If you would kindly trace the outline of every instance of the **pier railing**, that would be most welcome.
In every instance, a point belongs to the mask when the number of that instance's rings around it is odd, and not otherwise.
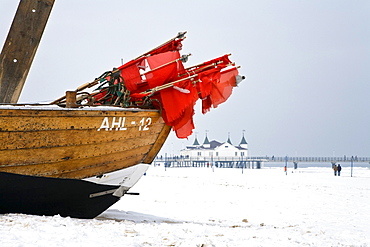
[[[286,156],[282,157],[268,156],[259,156],[251,157],[247,156],[231,157],[212,156],[206,157],[202,156],[196,157],[172,156],[173,157],[157,156],[155,160],[158,162],[162,162],[167,161],[171,162],[176,161],[252,161],[275,162],[332,162],[336,163],[339,162],[359,162],[363,163],[370,162],[370,157],[345,156],[341,157],[294,157]]]
[[[176,167],[180,166],[193,167],[206,166],[215,165],[216,167],[245,168],[261,168],[265,162],[286,163],[290,162],[294,163],[295,169],[299,163],[330,163],[333,165],[340,162],[345,163],[345,162],[356,163],[370,163],[370,157],[345,156],[339,157],[308,157],[272,156],[257,156],[253,157],[247,156],[230,157],[212,156],[205,157],[203,156],[192,157],[186,156],[173,156],[169,157],[165,156],[157,156],[154,162],[160,163],[164,163],[168,167]]]

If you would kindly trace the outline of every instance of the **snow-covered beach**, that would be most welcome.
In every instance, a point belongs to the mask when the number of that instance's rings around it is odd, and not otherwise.
[[[351,178],[349,168],[345,166],[340,177],[335,177],[331,169],[313,167],[288,170],[287,176],[281,168],[248,169],[206,168],[166,168],[160,167],[150,167],[147,173],[131,191],[140,192],[140,196],[125,196],[116,204],[97,218],[92,220],[65,218],[59,216],[49,217],[15,214],[0,215],[0,228],[1,246],[220,246],[370,246],[370,168],[355,167]]]

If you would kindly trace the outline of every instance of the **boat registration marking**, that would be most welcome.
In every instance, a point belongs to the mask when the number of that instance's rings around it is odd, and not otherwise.
[[[103,130],[110,131],[114,130],[118,131],[127,130],[126,123],[126,117],[104,117],[100,126],[97,130],[98,131]],[[143,117],[138,123],[138,125],[136,121],[131,121],[131,125],[138,127],[139,132],[140,131],[147,131],[152,123],[152,119],[149,117]]]

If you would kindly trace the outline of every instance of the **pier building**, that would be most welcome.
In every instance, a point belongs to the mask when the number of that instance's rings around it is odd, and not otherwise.
[[[215,140],[209,141],[207,134],[206,135],[203,144],[199,144],[199,142],[196,136],[193,145],[188,146],[184,149],[180,151],[180,156],[185,157],[193,158],[214,157],[232,157],[237,158],[244,157],[248,156],[248,144],[245,138],[243,132],[243,135],[239,145],[234,145],[231,141],[229,134],[227,141],[222,143]]]
[[[196,135],[193,144],[185,147],[187,148],[181,150],[179,156],[169,157],[157,157],[156,162],[165,162],[167,166],[172,166],[203,167],[208,166],[223,167],[251,168],[251,166],[258,168],[262,168],[263,161],[258,160],[254,162],[247,161],[248,153],[248,144],[245,138],[244,130],[239,144],[235,145],[232,143],[229,133],[227,141],[221,142],[215,140],[209,141],[207,133],[202,144],[201,145]]]

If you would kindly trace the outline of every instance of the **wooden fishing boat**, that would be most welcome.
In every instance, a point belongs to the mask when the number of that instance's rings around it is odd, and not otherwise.
[[[57,215],[84,218],[94,218],[116,202],[125,194],[136,194],[129,191],[146,171],[164,143],[172,128],[179,138],[185,138],[191,134],[194,127],[192,119],[195,102],[200,98],[204,113],[224,102],[230,96],[232,88],[243,78],[238,75],[237,67],[229,60],[227,55],[185,69],[183,65],[190,55],[180,55],[184,33],[180,33],[172,39],[117,68],[106,72],[91,82],[81,86],[49,104],[16,104],[18,99],[53,4],[55,0],[22,0],[0,57],[0,213],[21,213],[41,215]],[[24,57],[24,59],[12,59],[15,57]],[[30,26],[24,28],[24,23]]]
[[[24,105],[5,105],[0,107],[0,213],[22,213],[48,215],[58,215],[82,218],[93,218],[101,213],[114,203],[130,189],[145,172],[148,166],[143,164],[150,164],[164,143],[171,128],[165,124],[158,110],[154,109],[133,109],[101,106],[95,107],[72,108],[68,109],[56,106]],[[113,171],[122,171],[114,181],[105,182]]]

